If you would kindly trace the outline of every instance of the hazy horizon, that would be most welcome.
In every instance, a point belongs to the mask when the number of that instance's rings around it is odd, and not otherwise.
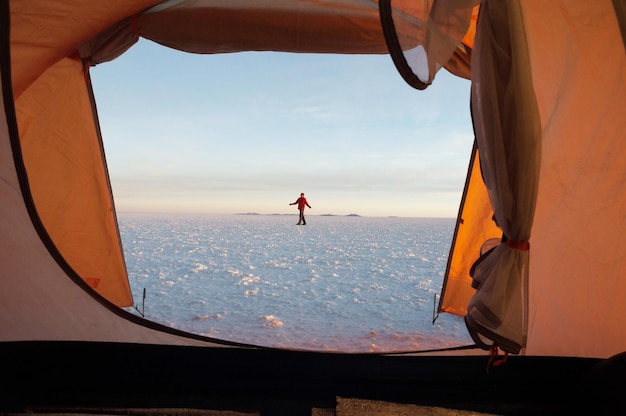
[[[174,216],[178,215],[183,216],[292,216],[296,217],[300,214],[298,212],[280,213],[237,212],[231,213],[201,212],[202,211],[195,212],[157,211],[140,211],[116,210],[116,214],[150,215],[155,215]],[[348,217],[371,218],[395,218],[418,219],[456,219],[458,216],[408,216],[386,215],[364,215],[357,213],[340,214],[330,213],[311,213],[307,211],[305,214],[306,217],[322,217],[327,216]]]
[[[473,142],[469,105],[470,82],[441,70],[428,90],[418,91],[405,84],[388,55],[341,55],[256,52],[209,55],[187,54],[142,40],[119,58],[90,69],[115,203],[119,211],[204,212],[222,214],[252,211],[264,214],[298,212],[288,205],[304,191],[312,207],[308,215],[322,214],[415,217],[457,217]]]

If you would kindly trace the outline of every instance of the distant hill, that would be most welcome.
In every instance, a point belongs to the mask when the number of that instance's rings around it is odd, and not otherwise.
[[[341,215],[333,214],[322,214],[319,216],[339,216],[356,217],[360,217],[360,215],[356,214]]]
[[[250,213],[237,213],[233,215],[274,215],[272,216],[281,215],[298,215],[297,213],[289,214],[276,214],[278,213],[270,214],[263,214],[252,212],[248,212]],[[331,214],[322,214],[318,216],[334,216],[355,217],[361,217],[360,215],[352,213],[352,214],[343,215]],[[313,216],[317,214],[307,214]]]

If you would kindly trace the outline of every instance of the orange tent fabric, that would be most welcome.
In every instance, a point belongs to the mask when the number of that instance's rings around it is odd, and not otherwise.
[[[118,307],[132,304],[106,165],[88,74],[89,65],[115,58],[141,36],[193,53],[218,53],[255,50],[332,53],[386,53],[389,43],[398,49],[394,60],[405,80],[426,89],[441,68],[471,79],[476,96],[471,108],[477,127],[477,158],[469,170],[440,310],[463,315],[474,309],[488,314],[495,307],[489,305],[503,293],[512,292],[496,315],[513,326],[485,325],[479,339],[489,345],[501,333],[526,355],[608,357],[626,349],[624,302],[626,261],[619,240],[626,229],[624,184],[626,84],[626,56],[624,42],[624,11],[620,2],[575,0],[557,3],[532,0],[501,2],[464,0],[419,2],[355,0],[202,0],[190,1],[120,0],[93,2],[31,0],[10,2],[2,7],[3,30],[11,31],[4,39],[1,71],[4,101],[0,129],[0,229],[2,276],[0,280],[0,340],[65,339],[215,345],[213,341],[142,322]],[[490,291],[496,298],[475,298],[469,271],[484,241],[504,235],[511,241],[531,243],[527,253],[505,244],[496,249],[495,269],[487,281],[506,288]],[[490,31],[514,45],[516,79],[510,79],[492,41],[478,44]],[[385,34],[378,9],[388,4],[397,42]],[[499,80],[515,89],[490,85],[488,56]],[[503,123],[505,133],[498,138],[487,125],[497,119]],[[509,274],[499,259],[515,257]],[[524,140],[519,137],[534,137],[535,150]],[[515,273],[514,286],[501,285]],[[491,27],[482,27],[484,15],[490,18]],[[198,18],[186,27],[179,25],[191,17]],[[491,111],[506,108],[503,116]],[[493,214],[501,227],[494,227]],[[212,25],[201,25],[208,18]]]

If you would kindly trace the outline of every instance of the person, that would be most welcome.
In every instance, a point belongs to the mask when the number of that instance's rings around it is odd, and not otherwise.
[[[305,206],[311,208],[311,207],[307,201],[307,200],[304,193],[301,193],[299,198],[294,202],[289,204],[290,205],[298,205],[299,213],[299,221],[296,225],[306,225],[306,222],[304,214]]]

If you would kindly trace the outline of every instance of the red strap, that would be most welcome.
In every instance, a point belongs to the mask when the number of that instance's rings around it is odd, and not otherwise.
[[[530,245],[528,241],[518,242],[507,239],[506,243],[509,247],[522,251],[528,251],[530,247]]]
[[[505,351],[503,357],[500,357],[498,353],[498,347],[495,343],[491,345],[490,352],[490,356],[489,360],[487,364],[487,373],[489,372],[489,368],[493,366],[494,367],[496,367],[506,362],[508,358],[508,352]]]

